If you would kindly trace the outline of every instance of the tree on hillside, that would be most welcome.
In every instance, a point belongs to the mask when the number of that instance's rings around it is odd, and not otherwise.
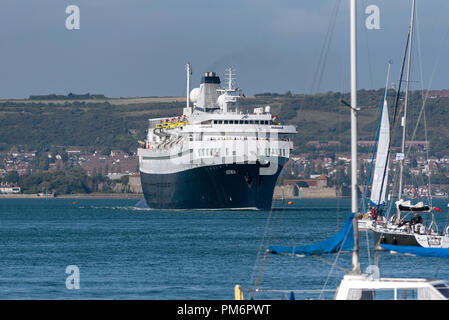
[[[2,181],[4,182],[17,184],[19,181],[19,176],[18,172],[14,170],[15,171],[8,171],[8,173],[3,177]]]

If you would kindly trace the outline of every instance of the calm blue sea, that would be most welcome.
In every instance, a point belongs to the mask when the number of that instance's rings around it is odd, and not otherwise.
[[[243,211],[170,211],[140,210],[135,207],[137,200],[119,199],[1,199],[0,207],[0,299],[234,299],[234,285],[239,284],[246,288],[255,287],[280,290],[335,289],[344,272],[332,266],[337,255],[326,256],[330,265],[311,257],[264,256],[263,248],[267,243],[275,245],[300,245],[320,241],[333,234],[342,226],[349,212],[350,202],[345,199],[296,200],[284,209],[281,202],[274,203],[278,209],[271,212]],[[411,257],[381,253],[379,257],[381,276],[437,277],[449,281],[449,264],[447,260]],[[372,264],[375,256],[369,234],[360,232],[362,269]],[[73,264],[79,268],[79,289],[69,290],[66,286],[66,267]],[[442,208],[444,213],[439,213],[440,227],[444,227],[447,220],[447,200],[435,200],[434,204]],[[350,254],[341,254],[338,261],[339,266],[350,269]],[[268,297],[280,299],[289,293],[278,292]]]

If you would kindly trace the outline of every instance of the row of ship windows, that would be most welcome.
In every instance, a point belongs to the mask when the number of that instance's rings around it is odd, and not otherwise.
[[[197,150],[198,154],[198,156],[202,157],[203,156],[220,156],[220,148],[202,148]],[[286,149],[270,148],[265,148],[264,150],[265,156],[278,156],[278,155],[286,157],[287,153]],[[226,147],[226,154],[224,155],[228,156],[231,155],[230,153],[230,149]],[[232,154],[233,155],[236,155],[236,151],[234,150],[233,149]]]
[[[213,123],[216,124],[250,124],[267,125],[272,124],[272,121],[270,120],[213,120]]]

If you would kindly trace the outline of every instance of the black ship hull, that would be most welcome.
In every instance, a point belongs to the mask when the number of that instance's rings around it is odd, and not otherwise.
[[[277,179],[286,160],[285,158],[279,158],[275,174],[267,175],[260,175],[261,163],[224,164],[200,167],[169,174],[151,174],[140,172],[143,193],[148,207],[154,209],[250,209],[267,210],[271,209],[274,190]]]

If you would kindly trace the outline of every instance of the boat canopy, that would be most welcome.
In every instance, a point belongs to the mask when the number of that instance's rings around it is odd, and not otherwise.
[[[353,226],[353,222],[354,214],[351,214],[346,221],[342,229],[336,234],[330,238],[318,243],[309,245],[293,247],[289,246],[269,246],[267,250],[268,253],[276,254],[297,255],[316,255],[328,253],[335,253],[341,251],[352,251],[354,247]]]
[[[433,209],[430,206],[426,205],[425,206],[423,202],[418,202],[417,204],[413,205],[412,206],[410,201],[402,201],[402,200],[396,202],[400,211],[417,212],[429,212]]]
[[[414,246],[404,246],[385,244],[381,244],[381,248],[392,252],[404,254],[408,254],[417,256],[430,257],[436,257],[449,258],[449,248],[429,248]]]
[[[416,207],[411,207],[407,206],[399,205],[399,210],[401,211],[418,212],[427,212],[431,211],[431,210],[430,206]]]

